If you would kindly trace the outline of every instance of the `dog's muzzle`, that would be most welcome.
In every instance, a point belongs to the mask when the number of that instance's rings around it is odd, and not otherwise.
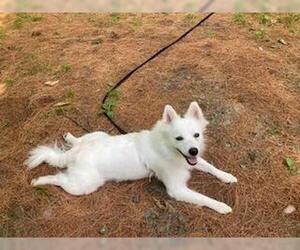
[[[198,163],[197,157],[195,156],[193,156],[189,157],[184,154],[177,148],[176,148],[179,153],[184,157],[189,165],[194,166]]]

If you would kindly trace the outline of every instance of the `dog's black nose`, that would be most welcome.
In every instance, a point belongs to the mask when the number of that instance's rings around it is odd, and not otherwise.
[[[189,154],[193,156],[196,156],[198,153],[198,149],[196,148],[190,148],[189,150]]]

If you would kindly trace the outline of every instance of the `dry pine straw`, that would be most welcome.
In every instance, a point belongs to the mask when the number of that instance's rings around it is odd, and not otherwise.
[[[293,157],[299,165],[299,90],[292,83],[299,80],[299,61],[295,58],[299,50],[297,42],[276,50],[258,43],[250,36],[247,30],[234,24],[231,15],[216,15],[182,42],[138,72],[120,88],[121,96],[115,112],[118,123],[129,132],[150,127],[160,116],[164,105],[171,102],[178,111],[183,112],[190,101],[195,100],[199,102],[210,122],[207,133],[208,145],[205,157],[219,167],[236,175],[240,182],[236,185],[227,185],[204,173],[194,172],[189,184],[193,189],[227,203],[233,207],[234,213],[224,216],[207,209],[174,201],[167,196],[162,184],[153,179],[121,183],[108,183],[97,192],[87,196],[74,198],[55,187],[32,188],[29,183],[33,177],[56,172],[45,166],[30,172],[24,170],[22,163],[30,149],[38,144],[51,142],[59,138],[66,130],[81,136],[82,130],[63,117],[52,105],[67,100],[72,103],[64,111],[84,124],[88,120],[93,129],[111,130],[111,125],[102,116],[98,116],[100,98],[108,87],[141,61],[176,37],[190,26],[182,14],[153,14],[138,16],[123,14],[117,24],[109,23],[111,16],[106,14],[72,15],[52,14],[43,16],[42,22],[26,23],[21,30],[10,29],[1,44],[1,80],[12,75],[15,83],[0,98],[1,131],[0,174],[0,194],[2,198],[0,206],[0,235],[5,236],[234,236],[299,236],[299,207],[294,214],[285,215],[282,210],[289,204],[300,205],[299,175],[293,175],[288,172],[282,162],[288,156]],[[279,25],[273,41],[279,36],[290,42],[296,38]],[[95,45],[85,40],[101,36],[102,44]],[[54,87],[44,86],[44,82],[57,79],[61,82]],[[71,65],[70,72],[60,72],[61,65]],[[40,30],[41,36],[31,37],[31,30]],[[135,18],[141,18],[144,25],[137,27],[131,23],[138,23]],[[12,14],[8,19],[8,27],[14,18]],[[263,53],[257,46],[265,46]]]

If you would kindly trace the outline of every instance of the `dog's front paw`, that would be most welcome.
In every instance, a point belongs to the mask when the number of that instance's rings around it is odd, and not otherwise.
[[[224,175],[222,175],[220,179],[222,179],[220,180],[226,183],[235,183],[237,182],[237,178],[231,174],[227,173],[224,173]]]
[[[232,212],[232,208],[226,204],[221,202],[219,202],[214,208],[214,210],[221,214],[227,214]]]
[[[37,184],[37,180],[39,179],[35,178],[37,179],[32,179],[31,184],[31,186],[36,186]]]

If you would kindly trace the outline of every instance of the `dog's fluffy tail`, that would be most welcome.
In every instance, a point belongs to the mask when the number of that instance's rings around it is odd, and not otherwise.
[[[61,149],[55,144],[54,146],[50,146],[42,145],[44,146],[39,146],[31,151],[28,158],[24,163],[28,168],[28,169],[32,169],[44,162],[48,163],[49,165],[57,167],[62,168],[66,167],[66,157],[65,153],[66,152]]]

